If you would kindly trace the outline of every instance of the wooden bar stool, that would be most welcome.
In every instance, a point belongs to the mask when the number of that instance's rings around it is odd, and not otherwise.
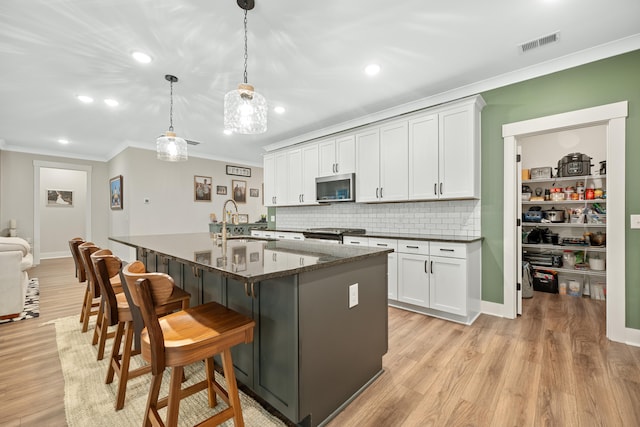
[[[76,276],[81,284],[87,281],[86,273],[80,252],[79,247],[81,244],[85,243],[84,239],[77,237],[69,240],[69,245],[73,260],[74,260]],[[81,309],[79,321],[84,324],[85,312],[86,311],[85,306],[87,302],[88,291],[89,287],[88,283],[85,284],[87,289],[85,292]],[[93,307],[89,307],[89,311],[91,311]],[[97,302],[95,306],[97,309]]]
[[[92,345],[98,344],[97,355],[97,360],[102,360],[104,356],[104,351],[106,339],[115,337],[115,332],[107,332],[108,325],[103,325],[105,302],[102,296],[95,272],[94,266],[91,259],[91,255],[101,250],[98,246],[87,246],[79,245],[80,252],[87,274],[92,301],[99,300],[99,306],[96,313],[97,317],[92,340]],[[109,279],[115,293],[122,293],[119,274]],[[110,255],[112,251],[105,249],[105,253]],[[85,318],[86,323],[88,324],[88,318]]]
[[[110,360],[105,383],[110,385],[116,374],[119,379],[115,405],[116,410],[122,409],[125,403],[127,380],[151,372],[151,365],[146,365],[133,370],[129,370],[131,357],[140,353],[133,350],[133,340],[134,334],[133,315],[124,292],[116,294],[113,290],[110,280],[114,275],[118,275],[122,265],[121,261],[118,257],[99,250],[91,256],[98,282],[100,286],[105,303],[103,324],[112,326],[117,324]],[[172,294],[171,301],[166,305],[158,307],[158,314],[161,315],[189,307],[190,294],[177,287]],[[140,273],[145,273],[144,266],[141,262],[137,261],[126,266],[127,271],[134,271]],[[121,354],[120,349],[124,336],[124,345]]]
[[[87,332],[90,316],[97,315],[99,308],[100,302],[94,295],[92,288],[90,275],[88,273],[83,253],[85,249],[95,252],[98,248],[93,242],[83,242],[77,246],[79,260],[86,283],[86,288],[83,301],[80,319],[82,326],[82,333]]]
[[[209,406],[214,407],[217,403],[216,393],[227,403],[228,408],[202,422],[200,425],[216,425],[233,418],[235,426],[244,426],[243,419],[230,348],[239,344],[252,342],[255,322],[249,318],[214,302],[208,303],[170,314],[159,319],[156,314],[155,307],[165,303],[173,291],[174,285],[172,278],[164,273],[148,273],[144,275],[124,275],[134,303],[140,307],[146,326],[142,333],[142,357],[152,365],[152,380],[144,420],[144,426],[165,426],[157,410],[167,406],[166,426],[173,427],[177,425],[180,400],[204,389],[208,390]],[[200,360],[205,360],[206,379],[201,382],[182,389],[181,382],[185,366]],[[223,370],[227,385],[226,392],[214,378],[214,354],[221,354]],[[165,367],[172,367],[168,397],[158,400],[162,377]]]

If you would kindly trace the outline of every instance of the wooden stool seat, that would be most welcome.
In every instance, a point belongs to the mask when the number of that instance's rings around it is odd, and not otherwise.
[[[227,408],[202,422],[198,425],[217,425],[233,418],[235,427],[244,425],[231,353],[231,348],[237,344],[253,342],[254,320],[214,302],[208,303],[169,314],[159,319],[155,314],[157,306],[165,303],[172,293],[174,286],[171,276],[160,273],[150,273],[140,276],[128,275],[122,270],[134,304],[140,308],[146,326],[141,335],[141,353],[143,358],[151,364],[152,380],[143,425],[177,427],[180,400],[207,388],[209,407],[215,407],[218,395],[228,404]],[[205,360],[206,379],[183,389],[181,385],[185,366],[200,360]],[[226,390],[215,380],[214,359],[215,354],[220,354],[227,386]],[[158,399],[163,373],[166,367],[172,367],[168,396],[162,399]],[[166,424],[162,420],[158,411],[166,406]]]
[[[159,319],[164,339],[166,367],[185,366],[204,359],[209,356],[221,353],[227,348],[238,344],[252,342],[254,321],[215,302],[211,302],[181,311],[169,314]],[[142,355],[145,360],[151,360],[150,345],[150,338],[146,328],[142,334]]]

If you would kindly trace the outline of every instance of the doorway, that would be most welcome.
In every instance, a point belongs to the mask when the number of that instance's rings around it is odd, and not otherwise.
[[[616,252],[613,256],[608,256],[607,275],[607,296],[606,307],[607,337],[614,341],[625,342],[625,337],[625,218],[625,122],[629,104],[626,101],[503,125],[504,151],[504,226],[503,230],[504,248],[504,317],[513,318],[517,316],[518,299],[522,295],[516,291],[521,273],[518,269],[519,254],[518,250],[523,228],[519,224],[521,181],[516,156],[520,142],[524,139],[542,134],[585,127],[601,125],[606,127],[607,189],[607,246]]]
[[[46,258],[64,257],[69,256],[68,247],[68,240],[74,237],[81,237],[91,240],[91,166],[39,161],[34,161],[34,236],[33,247],[34,263],[38,265],[41,257]]]

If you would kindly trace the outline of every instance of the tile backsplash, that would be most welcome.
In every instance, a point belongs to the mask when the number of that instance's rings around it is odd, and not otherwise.
[[[481,237],[480,200],[457,200],[450,201],[369,204],[353,203],[339,203],[315,206],[283,207],[278,207],[276,211],[276,227],[281,228],[290,228],[303,229],[315,227],[340,227],[363,228],[370,232],[387,232],[452,235],[471,237]]]

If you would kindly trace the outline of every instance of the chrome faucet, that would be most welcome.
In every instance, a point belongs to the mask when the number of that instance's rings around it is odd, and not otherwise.
[[[227,199],[229,200],[226,200],[223,206],[222,221],[222,239],[223,245],[226,245],[227,237],[227,231],[226,227],[227,221],[227,213],[226,208],[228,203],[230,202],[234,205],[236,213],[237,215],[238,211],[238,207],[235,201],[231,199]]]

